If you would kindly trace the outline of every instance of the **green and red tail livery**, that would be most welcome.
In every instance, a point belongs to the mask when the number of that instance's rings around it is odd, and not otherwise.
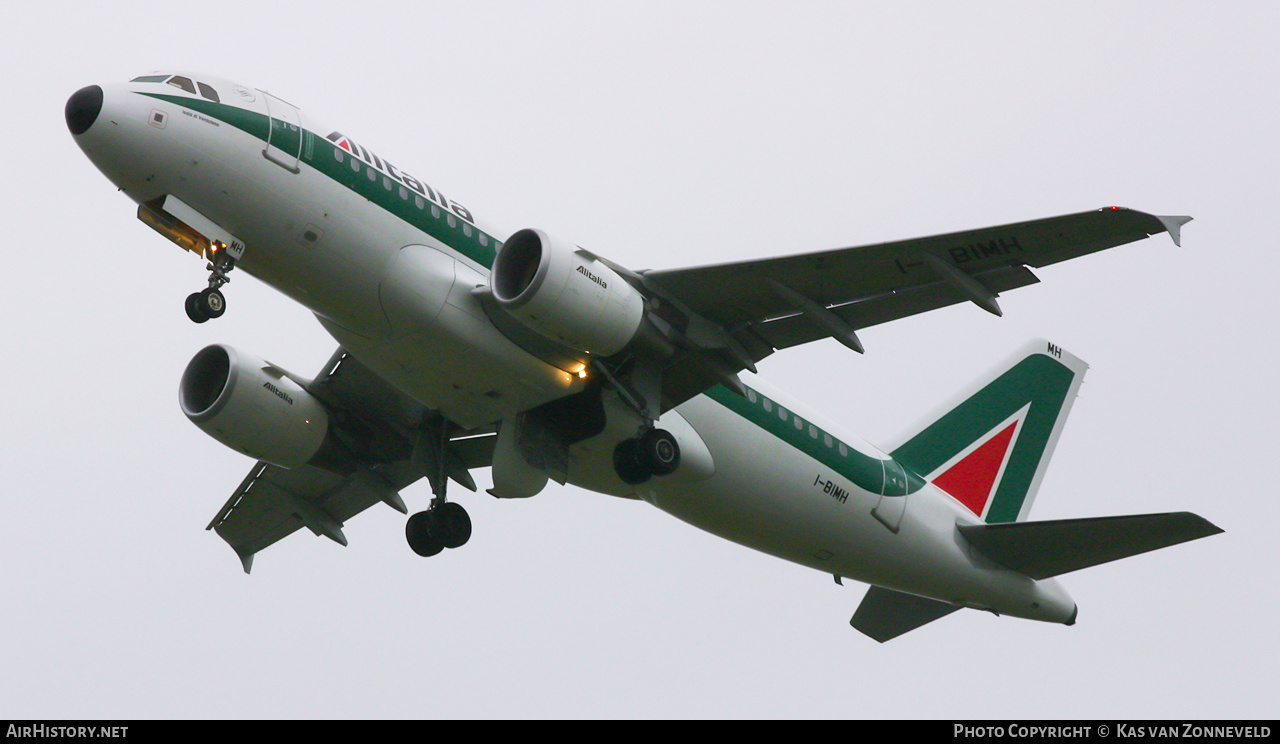
[[[1088,365],[1050,342],[1036,340],[978,384],[947,405],[892,452],[894,458],[960,502],[987,523],[1025,520]]]

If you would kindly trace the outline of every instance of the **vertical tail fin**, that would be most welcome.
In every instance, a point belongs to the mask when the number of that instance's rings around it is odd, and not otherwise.
[[[1031,343],[988,376],[950,402],[892,452],[894,458],[959,501],[980,518],[989,523],[1025,520],[1088,365],[1048,341],[1038,340]]]

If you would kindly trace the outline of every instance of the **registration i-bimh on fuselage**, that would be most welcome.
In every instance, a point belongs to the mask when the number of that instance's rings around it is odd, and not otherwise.
[[[137,218],[204,261],[208,281],[187,297],[184,312],[197,323],[226,313],[228,280],[250,274],[308,308],[340,346],[315,378],[302,377],[244,351],[219,343],[196,352],[180,382],[180,406],[199,428],[257,462],[210,524],[250,569],[255,554],[303,527],[345,545],[344,522],[379,502],[407,514],[400,492],[423,476],[431,483],[431,504],[405,522],[408,545],[423,557],[463,546],[471,532],[470,517],[446,489],[449,480],[475,491],[471,469],[489,467],[496,498],[532,498],[554,480],[617,497],[642,500],[708,532],[833,576],[871,584],[850,623],[881,642],[962,608],[1071,625],[1078,611],[1056,575],[1220,532],[1211,523],[1188,512],[1033,522],[1027,516],[1087,366],[1048,341],[1032,341],[901,440],[881,449],[860,441],[747,373],[773,352],[828,337],[862,353],[858,330],[964,301],[999,315],[998,294],[1039,281],[1031,270],[1168,231],[1176,242],[1187,217],[1161,217],[1118,207],[896,242],[688,268],[633,270],[538,228],[500,234],[440,185],[268,92],[210,75],[159,71],[124,83],[91,84],[70,96],[64,115],[77,144],[101,172],[137,205]]]

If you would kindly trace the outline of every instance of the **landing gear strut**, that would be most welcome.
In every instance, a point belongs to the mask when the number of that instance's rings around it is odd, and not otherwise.
[[[220,242],[215,242],[207,249],[206,254],[210,261],[206,268],[211,272],[207,289],[188,296],[185,303],[185,309],[188,316],[193,322],[202,323],[221,316],[226,310],[226,301],[219,289],[231,280],[227,275],[234,267],[234,260],[227,252],[227,246]]]
[[[643,423],[638,436],[620,442],[613,452],[613,462],[616,474],[625,484],[638,485],[655,476],[670,475],[680,466],[680,447],[675,437],[668,431],[654,428],[655,420],[648,401],[661,401],[661,373],[652,366],[639,365],[631,371],[630,385],[617,377],[604,362],[596,359],[592,366],[604,375],[623,401],[635,412]]]
[[[446,548],[459,548],[469,540],[472,529],[470,517],[461,505],[445,500],[449,474],[448,432],[445,420],[437,415],[427,415],[421,422],[415,436],[411,458],[420,463],[431,485],[434,496],[429,509],[410,516],[405,527],[406,538],[412,550],[419,556],[426,557],[437,555]],[[474,486],[467,477],[462,483],[474,491]]]
[[[655,476],[669,475],[679,468],[680,460],[680,448],[674,436],[662,429],[649,429],[638,437],[622,441],[615,449],[613,456],[615,471],[623,482],[632,485],[640,484]]]

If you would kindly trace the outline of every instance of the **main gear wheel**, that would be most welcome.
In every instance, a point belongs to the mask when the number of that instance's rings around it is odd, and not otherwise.
[[[412,515],[406,523],[406,538],[412,550],[420,556],[429,557],[438,554],[447,547],[451,549],[460,547],[468,542],[472,529],[471,522],[468,514],[462,506],[453,502],[446,502],[438,506]]]
[[[680,450],[678,442],[671,433],[661,429],[650,429],[639,437],[622,441],[615,449],[613,456],[615,471],[622,481],[630,485],[637,485],[645,482],[652,477],[669,475],[678,469],[680,462]]]

